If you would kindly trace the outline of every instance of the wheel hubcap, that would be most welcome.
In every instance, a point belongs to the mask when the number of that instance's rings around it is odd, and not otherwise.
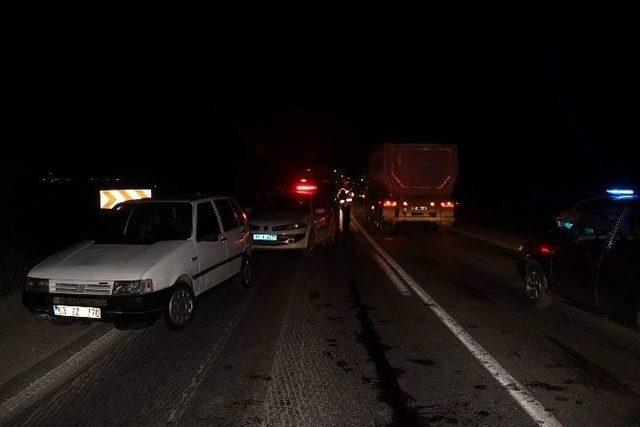
[[[178,324],[183,324],[190,319],[193,309],[193,300],[189,291],[183,288],[181,288],[174,292],[169,303],[169,313],[172,320]]]
[[[528,272],[527,277],[525,282],[527,295],[530,299],[535,299],[539,298],[542,284],[542,279],[539,274],[537,270],[533,269]]]

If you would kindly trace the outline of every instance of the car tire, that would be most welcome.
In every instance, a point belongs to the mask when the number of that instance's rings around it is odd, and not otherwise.
[[[311,256],[313,253],[315,246],[315,233],[314,231],[310,231],[307,240],[307,244],[303,252],[305,256]]]
[[[234,283],[237,288],[242,290],[247,289],[251,287],[253,283],[253,272],[252,268],[251,259],[248,255],[243,255],[242,260],[241,268],[239,273],[237,273],[234,279]]]
[[[523,292],[532,307],[542,310],[548,308],[554,300],[550,292],[548,281],[548,279],[544,270],[538,261],[534,259],[530,259],[525,263],[523,282]]]
[[[195,298],[190,286],[183,284],[176,284],[173,288],[165,310],[165,319],[170,329],[177,330],[183,329],[193,318],[195,310]]]

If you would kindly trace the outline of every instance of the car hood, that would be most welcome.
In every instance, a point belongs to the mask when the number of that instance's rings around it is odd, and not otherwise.
[[[58,252],[36,266],[29,272],[29,276],[41,278],[75,280],[139,280],[143,274],[162,257],[184,244],[184,241],[161,241],[153,244],[145,245],[117,244],[97,244],[93,242],[85,242],[70,247]]]
[[[250,216],[249,222],[253,225],[263,226],[266,225],[271,226],[288,224],[297,222],[302,221],[306,222],[308,218],[309,214],[299,213],[275,212],[270,213],[258,213]]]

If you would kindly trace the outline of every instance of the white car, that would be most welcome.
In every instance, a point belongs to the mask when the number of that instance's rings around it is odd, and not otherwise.
[[[164,313],[169,326],[178,329],[186,325],[194,313],[196,296],[234,276],[238,284],[247,287],[251,284],[251,236],[243,213],[232,198],[195,196],[165,199],[150,199],[124,202],[109,211],[98,225],[96,239],[67,248],[53,255],[30,270],[23,294],[23,304],[34,313],[50,318],[81,318],[116,322],[117,326],[131,321],[152,322]]]
[[[317,194],[291,192],[287,193],[272,194],[265,197],[251,210],[249,219],[254,248],[279,250],[280,249],[296,249],[303,250],[309,254],[317,244],[332,244],[335,234],[336,226],[334,217],[329,200]]]

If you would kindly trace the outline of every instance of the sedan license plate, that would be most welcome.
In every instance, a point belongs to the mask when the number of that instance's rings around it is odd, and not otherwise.
[[[271,241],[276,241],[277,239],[277,235],[269,234],[254,234],[253,237],[254,240]]]
[[[53,305],[53,311],[56,316],[74,317],[85,318],[90,318],[101,319],[101,309],[99,308],[78,306],[58,305]]]

